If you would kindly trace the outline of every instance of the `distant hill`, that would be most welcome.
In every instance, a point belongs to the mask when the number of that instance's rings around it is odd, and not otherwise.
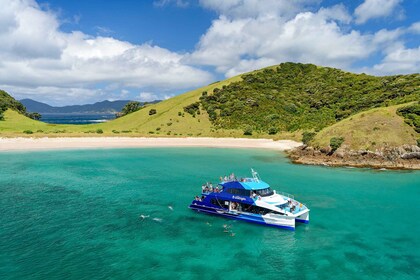
[[[41,114],[53,113],[62,114],[68,113],[93,114],[113,114],[121,111],[125,104],[126,104],[131,100],[127,100],[107,101],[97,102],[93,104],[79,105],[74,105],[59,107],[50,106],[50,105],[30,99],[23,99],[19,101],[26,107],[27,112],[37,112]]]

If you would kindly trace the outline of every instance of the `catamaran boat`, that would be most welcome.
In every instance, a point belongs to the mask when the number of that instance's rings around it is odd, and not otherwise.
[[[280,193],[272,190],[268,184],[260,179],[259,174],[252,169],[252,178],[242,178],[238,180],[232,173],[230,176],[221,177],[220,183],[215,187],[210,184],[203,185],[201,196],[197,196],[188,207],[199,212],[207,213],[250,222],[287,229],[294,230],[296,223],[309,223],[309,208],[302,203],[294,199],[292,195],[285,193]]]

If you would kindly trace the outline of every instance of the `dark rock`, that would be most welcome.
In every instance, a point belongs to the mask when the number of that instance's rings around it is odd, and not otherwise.
[[[420,159],[420,152],[412,152],[410,153],[406,153],[401,155],[401,158],[404,159]]]

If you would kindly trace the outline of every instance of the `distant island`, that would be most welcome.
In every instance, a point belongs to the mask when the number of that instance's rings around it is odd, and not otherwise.
[[[311,164],[360,166],[420,169],[420,74],[386,76],[380,77],[352,73],[333,68],[301,63],[283,63],[217,82],[154,104],[144,104],[116,120],[94,125],[50,125],[29,119],[24,116],[25,106],[3,91],[0,95],[0,115],[4,120],[0,122],[0,136],[14,137],[19,136],[53,137],[116,136],[181,137],[218,137],[288,139],[303,142],[302,146],[290,152],[289,156],[294,162]]]

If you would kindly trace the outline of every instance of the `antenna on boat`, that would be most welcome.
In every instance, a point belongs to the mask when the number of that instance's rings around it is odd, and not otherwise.
[[[258,183],[261,179],[260,178],[257,172],[252,168],[251,167],[251,171],[253,179]]]

